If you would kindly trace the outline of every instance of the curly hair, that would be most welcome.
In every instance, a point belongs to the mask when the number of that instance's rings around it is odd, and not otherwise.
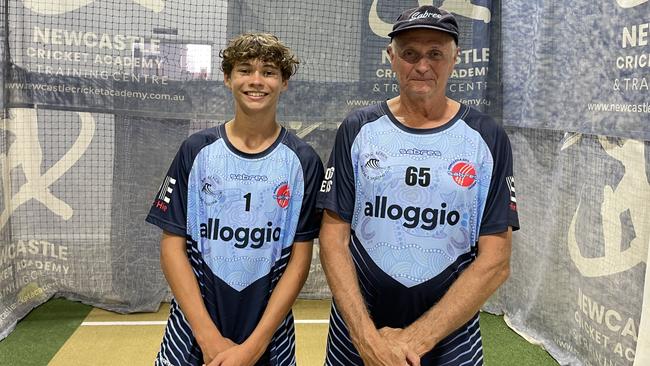
[[[222,58],[221,69],[226,75],[230,75],[235,65],[240,62],[257,59],[261,61],[274,63],[281,71],[283,80],[288,80],[297,70],[299,61],[289,48],[282,43],[276,36],[268,33],[246,33],[238,36],[234,39],[230,40],[226,48],[220,51],[219,56]]]

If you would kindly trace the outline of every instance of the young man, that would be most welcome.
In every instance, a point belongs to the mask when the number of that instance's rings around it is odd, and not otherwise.
[[[323,175],[323,167],[315,151],[276,122],[276,110],[279,96],[287,87],[290,76],[295,72],[298,61],[288,48],[271,34],[244,34],[231,41],[221,53],[225,83],[233,94],[235,105],[234,118],[226,123],[194,134],[182,143],[146,220],[164,229],[161,241],[161,265],[174,296],[168,323],[155,365],[194,365],[227,366],[258,365],[295,365],[294,326],[290,309],[307,277],[312,253],[312,239],[318,235],[320,217],[315,209],[315,197]]]
[[[326,365],[482,365],[482,348],[478,320],[479,308],[508,276],[512,229],[518,228],[512,171],[511,149],[505,132],[490,117],[446,97],[446,86],[458,56],[458,25],[452,14],[430,5],[404,11],[393,27],[388,53],[400,87],[400,95],[383,103],[352,112],[339,128],[318,203],[325,210],[320,237],[321,261],[333,294]]]

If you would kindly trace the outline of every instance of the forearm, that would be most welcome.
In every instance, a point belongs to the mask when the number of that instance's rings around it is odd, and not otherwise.
[[[179,305],[191,328],[194,336],[200,345],[207,342],[214,341],[215,336],[222,337],[209,315],[200,292],[197,280],[193,272],[187,256],[185,238],[165,232],[163,232],[161,243],[161,267],[176,301]]]
[[[354,343],[358,345],[364,338],[369,338],[378,336],[377,330],[369,314],[362,296],[355,267],[349,250],[350,236],[350,225],[344,222],[326,210],[324,214],[320,237],[320,255],[321,263],[338,310],[344,319]]]
[[[294,243],[290,259],[284,272],[273,291],[261,319],[253,332],[243,344],[255,352],[257,357],[261,356],[267,347],[282,321],[284,320],[294,303],[308,276],[311,261],[313,244],[310,240],[309,242],[298,242]]]
[[[428,311],[415,322],[405,329],[403,333],[404,339],[421,356],[429,351],[439,342],[471,319],[480,309],[485,302],[509,276],[509,266],[511,233],[510,229],[506,232],[487,236],[479,238],[479,254],[476,260],[462,272],[458,279],[454,282],[445,295]]]

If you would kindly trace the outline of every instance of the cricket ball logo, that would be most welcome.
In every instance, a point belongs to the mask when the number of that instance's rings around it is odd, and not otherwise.
[[[275,189],[274,199],[275,198],[278,204],[281,208],[286,208],[288,207],[291,196],[289,185],[285,182],[281,184]]]
[[[476,169],[469,161],[465,160],[457,160],[452,163],[449,167],[449,174],[452,178],[454,182],[460,186],[465,188],[469,188],[473,187],[476,182]]]

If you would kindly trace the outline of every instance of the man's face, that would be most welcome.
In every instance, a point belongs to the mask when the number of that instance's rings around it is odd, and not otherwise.
[[[269,112],[274,113],[281,93],[287,88],[288,82],[282,78],[281,70],[273,63],[254,59],[235,63],[230,75],[224,75],[224,83],[231,90],[236,103],[237,108],[248,114],[254,113]]]
[[[401,33],[396,37],[388,48],[392,69],[396,74],[401,93],[410,95],[414,97],[423,96],[444,95],[448,78],[451,74],[459,51],[451,35],[443,32],[425,29],[416,29]]]

